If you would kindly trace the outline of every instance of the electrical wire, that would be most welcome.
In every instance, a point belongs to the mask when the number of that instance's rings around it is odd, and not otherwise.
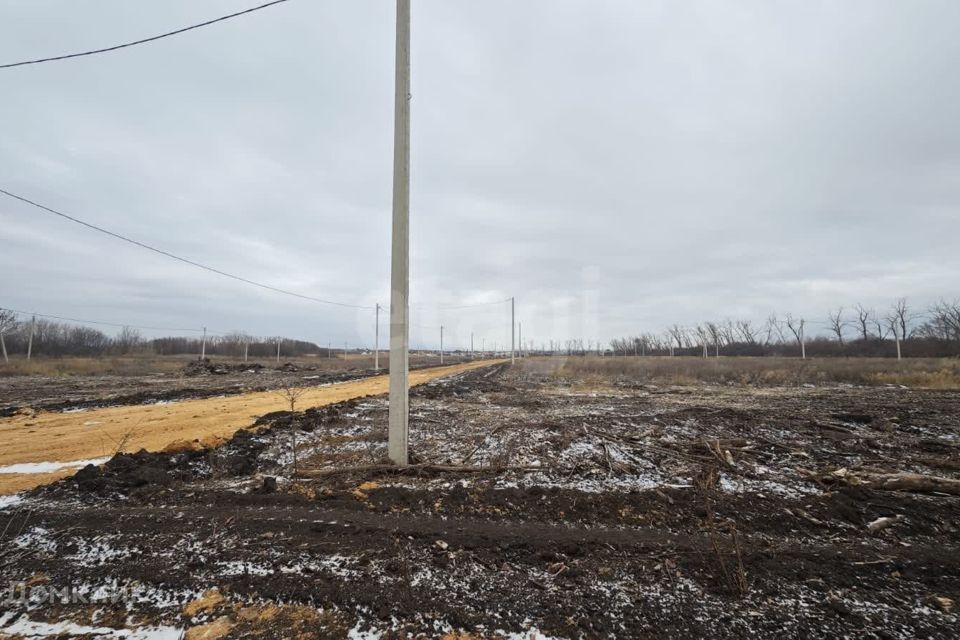
[[[214,24],[264,9],[287,1],[289,0],[273,0],[273,1],[241,11],[158,35],[134,41],[108,47],[63,55],[17,62],[0,65],[0,69],[31,65],[99,54],[115,51],[121,49],[151,42]]]
[[[31,205],[44,211],[123,241],[195,267],[248,284],[278,293],[324,304],[357,309],[374,309],[374,307],[358,305],[322,299],[286,290],[229,273],[155,247],[82,220],[38,203],[0,188],[0,193],[12,198]]]

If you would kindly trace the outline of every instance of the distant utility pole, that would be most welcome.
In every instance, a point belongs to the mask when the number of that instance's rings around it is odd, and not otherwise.
[[[806,359],[805,344],[805,340],[804,327],[805,323],[804,319],[800,319],[800,332],[801,354],[801,359]]]
[[[206,327],[203,327],[203,333],[201,349],[201,361],[205,359],[205,355],[206,337],[207,330]]]
[[[280,362],[281,342],[281,338],[277,338],[277,351],[276,360],[278,364]]]
[[[444,361],[444,353],[443,340],[444,328],[442,324],[440,327],[440,364],[443,365]]]
[[[379,316],[380,306],[377,302],[375,312],[376,316],[375,325],[375,360],[374,367],[375,371],[379,371]]]
[[[244,362],[247,362],[248,360],[249,343],[249,339],[245,339],[244,344]]]
[[[408,465],[409,367],[409,191],[410,129],[410,0],[397,0],[396,29],[394,159],[391,264],[391,308],[389,409],[388,428],[388,453],[391,461],[400,466]]]
[[[472,331],[471,333],[470,346],[470,359],[472,360],[474,356],[474,335]]]
[[[35,329],[36,320],[36,316],[34,314],[31,319],[30,330],[28,341],[27,360],[30,360],[32,356],[32,345]]]
[[[896,345],[897,359],[899,362],[902,358],[901,349],[901,341],[900,336],[897,332],[895,325],[893,331],[895,338]],[[6,355],[5,349],[3,354]]]
[[[515,364],[515,333],[516,329],[515,318],[515,298],[511,296],[511,364]]]
[[[333,357],[332,352],[331,342],[328,341],[328,359]]]

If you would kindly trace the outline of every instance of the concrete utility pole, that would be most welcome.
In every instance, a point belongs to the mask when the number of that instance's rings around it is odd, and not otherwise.
[[[206,331],[207,333],[207,331],[206,327],[203,327],[203,333],[201,349],[201,361],[205,359]]]
[[[328,359],[332,358],[333,357],[332,353],[331,342],[328,341]]]
[[[894,334],[896,343],[897,359],[899,362],[902,358],[901,349],[901,339],[894,326]],[[6,358],[6,353],[4,349],[4,355]]]
[[[397,0],[396,27],[394,159],[391,264],[391,309],[388,453],[391,461],[400,466],[408,465],[409,367],[409,193],[410,129],[410,0]]]
[[[277,351],[276,360],[278,364],[280,361],[281,341],[280,337],[279,339],[278,337],[277,344]]]
[[[444,328],[442,324],[440,327],[440,364],[443,365],[444,361],[444,353],[443,340]]]
[[[27,360],[30,360],[32,356],[32,345],[35,329],[36,320],[36,316],[34,314],[31,319],[30,330],[28,341]]]
[[[806,359],[805,344],[805,339],[804,328],[805,322],[802,318],[800,321],[800,331],[801,355],[801,359]]]
[[[377,302],[375,312],[376,316],[375,325],[375,360],[374,367],[375,371],[379,371],[379,316],[380,306]]]
[[[248,338],[244,343],[244,362],[248,361],[249,342]]]
[[[0,348],[1,346],[5,363],[9,363],[9,359],[4,339],[4,336],[2,332],[0,332]]]
[[[515,298],[511,296],[511,364],[515,364],[515,333],[516,329],[515,318]]]

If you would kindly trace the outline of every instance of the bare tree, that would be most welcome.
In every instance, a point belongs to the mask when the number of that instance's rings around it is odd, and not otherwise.
[[[872,317],[872,321],[877,330],[877,337],[881,340],[885,340],[889,326],[881,316],[875,312],[871,311]]]
[[[733,345],[736,341],[736,328],[734,322],[728,318],[721,327],[721,334],[725,345]]]
[[[921,330],[924,335],[944,340],[960,342],[960,300],[950,303],[943,300],[931,306],[929,312],[930,319],[924,324]]]
[[[10,310],[0,309],[0,345],[5,362],[9,362],[8,355],[4,338],[4,334],[15,330],[17,326],[17,321],[16,314]]]
[[[767,345],[776,343],[781,344],[785,342],[785,337],[782,323],[774,311],[768,318],[766,322],[766,343]]]
[[[857,313],[857,322],[859,326],[862,339],[867,341],[869,338],[869,325],[871,321],[872,312],[858,303],[854,308]]]
[[[899,336],[901,340],[905,340],[909,335],[907,328],[911,320],[910,313],[906,298],[899,298],[893,305],[890,316],[895,324],[899,327]]]
[[[136,329],[128,326],[124,326],[113,341],[121,354],[127,354],[139,348],[143,343],[143,339],[141,333]]]
[[[685,330],[678,325],[674,324],[672,327],[668,328],[667,332],[672,339],[676,342],[676,346],[678,349],[682,349],[686,340],[686,335]]]
[[[828,313],[828,320],[831,331],[836,334],[839,343],[842,348],[844,342],[843,335],[843,331],[849,323],[843,318],[843,307],[841,306],[834,312]]]
[[[786,325],[794,336],[801,350],[801,358],[805,360],[805,349],[804,326],[805,322],[803,319],[795,320],[792,315],[788,313],[786,316],[785,321]]]
[[[298,422],[296,416],[296,402],[307,392],[307,388],[289,386],[279,390],[280,395],[289,403],[291,416],[291,440],[292,458],[293,474],[295,477],[298,473],[297,436]]]
[[[761,332],[760,329],[753,327],[751,320],[738,320],[736,324],[736,331],[742,341],[748,344],[756,344],[758,338]]]

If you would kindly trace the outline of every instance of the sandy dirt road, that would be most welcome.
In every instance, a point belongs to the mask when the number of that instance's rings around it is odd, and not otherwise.
[[[110,456],[125,438],[124,451],[159,451],[175,441],[210,440],[229,437],[238,430],[252,424],[257,417],[271,412],[289,409],[289,405],[279,392],[273,391],[162,404],[113,407],[76,412],[43,412],[0,419],[0,469],[14,467],[19,473],[0,473],[0,496],[42,485],[74,473],[77,467],[49,470],[50,463],[98,459]],[[378,395],[388,392],[388,376],[382,375],[354,381],[308,388],[297,402],[298,410],[331,404],[368,395]],[[410,372],[410,385],[414,385],[495,363],[500,360],[487,360]]]

